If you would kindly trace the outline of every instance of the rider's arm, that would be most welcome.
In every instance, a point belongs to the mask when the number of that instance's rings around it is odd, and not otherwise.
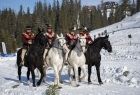
[[[35,37],[34,33],[31,34],[31,39],[34,39]]]
[[[50,38],[52,38],[54,35],[54,33],[51,35],[48,33],[45,34]]]
[[[29,39],[30,37],[28,34],[24,33],[22,33],[22,37],[26,39]]]

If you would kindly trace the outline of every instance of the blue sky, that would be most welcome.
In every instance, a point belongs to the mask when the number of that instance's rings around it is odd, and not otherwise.
[[[0,0],[0,8],[1,10],[7,8],[11,8],[17,11],[19,11],[20,5],[23,5],[24,10],[27,10],[27,7],[30,7],[31,12],[32,11],[34,7],[35,3],[35,2],[40,1],[50,3],[54,1],[52,0]],[[98,5],[99,4],[101,0],[81,0],[82,5]],[[59,0],[60,2],[63,0]]]

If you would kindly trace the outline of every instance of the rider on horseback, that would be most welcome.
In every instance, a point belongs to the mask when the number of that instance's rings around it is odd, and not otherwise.
[[[32,42],[34,38],[35,37],[33,32],[32,31],[31,26],[26,26],[26,31],[22,33],[22,40],[23,44],[21,56],[21,60],[22,60],[20,64],[21,66],[24,65],[24,59],[26,52],[31,44],[32,44]]]
[[[67,48],[66,49],[67,51],[65,55],[64,63],[66,63],[67,64],[67,57],[68,57],[69,51],[72,50],[75,46],[76,45],[76,42],[78,38],[77,35],[75,34],[74,29],[71,30],[72,31],[66,34],[65,38],[66,38],[66,44],[67,44]],[[69,49],[70,49],[70,50]]]
[[[55,39],[55,34],[53,30],[52,31],[52,27],[53,26],[49,25],[47,27],[47,33],[46,31],[45,35],[48,39],[49,45],[49,47],[52,47],[53,43]]]
[[[76,41],[78,38],[73,29],[72,31],[66,34],[66,38],[67,44],[70,50],[71,49],[72,49],[76,43]]]
[[[48,41],[49,47],[46,47],[46,48],[43,55],[43,59],[45,60],[46,55],[49,49],[51,48],[56,37],[56,36],[53,30],[51,25],[47,25],[47,31],[44,35],[48,38]],[[44,65],[46,65],[46,62],[44,61],[45,62]]]
[[[89,45],[93,43],[93,41],[90,35],[88,30],[86,29],[82,30],[79,34],[79,36],[83,36],[86,35],[86,39],[87,45]]]

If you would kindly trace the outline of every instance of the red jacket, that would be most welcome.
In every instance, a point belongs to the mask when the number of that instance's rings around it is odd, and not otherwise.
[[[55,34],[52,30],[52,32],[46,32],[46,34],[45,34],[49,40],[53,40],[51,39],[55,38]]]
[[[72,41],[73,41],[77,40],[78,36],[77,38],[76,34],[67,33],[66,36],[67,40]]]
[[[93,41],[90,35],[88,34],[86,34],[86,38],[87,44],[91,44]]]
[[[30,32],[26,32],[22,33],[22,39],[23,43],[28,44],[32,44],[32,40],[33,40],[35,36],[34,37],[34,33]]]

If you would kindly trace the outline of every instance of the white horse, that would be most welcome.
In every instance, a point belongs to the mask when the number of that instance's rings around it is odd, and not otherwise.
[[[64,59],[64,46],[66,45],[66,41],[62,34],[61,34],[60,38],[57,34],[57,37],[54,42],[54,44],[50,50],[49,49],[48,54],[45,59],[47,63],[47,65],[46,70],[48,67],[52,67],[54,70],[55,76],[54,85],[58,85],[58,87],[61,87],[60,83],[61,79],[61,73],[63,65]]]
[[[70,81],[72,86],[79,86],[78,81],[78,77],[79,79],[78,74],[78,67],[80,67],[83,72],[83,76],[82,77],[80,76],[81,79],[85,78],[86,74],[86,64],[85,66],[86,59],[84,53],[85,51],[86,41],[85,37],[87,36],[82,36],[84,37],[79,37],[77,41],[76,46],[69,52],[68,57],[69,68],[68,72],[70,77]],[[75,81],[73,81],[74,79],[73,80],[72,70],[75,76]]]

